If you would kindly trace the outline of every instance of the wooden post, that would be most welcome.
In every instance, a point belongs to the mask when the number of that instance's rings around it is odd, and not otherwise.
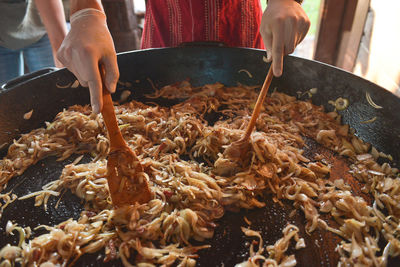
[[[114,41],[115,47],[117,52],[121,52],[135,50],[139,49],[140,47],[141,30],[138,27],[137,19],[134,10],[134,5],[132,0],[101,0],[107,17],[107,23],[112,36]]]
[[[315,50],[314,59],[330,64],[336,65],[338,61],[339,50],[341,45],[344,32],[352,30],[358,0],[325,0],[320,4],[323,5],[320,16],[321,16],[318,34],[317,44]]]

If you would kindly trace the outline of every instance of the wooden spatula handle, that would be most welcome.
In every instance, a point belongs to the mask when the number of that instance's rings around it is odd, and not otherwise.
[[[243,139],[248,139],[250,136],[256,123],[258,117],[265,99],[273,77],[272,64],[271,65],[268,72],[268,73],[264,82],[260,93],[253,111],[252,116],[247,128],[244,136]]]
[[[103,78],[104,74],[103,68],[101,67],[102,76],[103,96],[103,107],[101,111],[109,136],[111,150],[113,148],[118,148],[125,147],[126,143],[122,136],[119,128],[110,92],[107,89]]]

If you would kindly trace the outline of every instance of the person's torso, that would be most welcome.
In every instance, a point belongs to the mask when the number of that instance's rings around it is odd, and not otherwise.
[[[262,13],[261,6],[259,0],[147,0],[145,24],[142,40],[142,48],[163,47],[172,47],[184,42],[209,41],[218,41],[223,42],[229,46],[233,46],[263,48],[262,40],[259,31]]]
[[[12,49],[20,49],[38,41],[46,32],[46,31],[42,23],[37,9],[33,0],[0,0],[0,46]]]

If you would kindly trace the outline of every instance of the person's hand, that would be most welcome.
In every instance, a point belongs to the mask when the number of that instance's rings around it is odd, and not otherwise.
[[[91,8],[76,11],[71,17],[71,29],[62,44],[57,54],[58,60],[76,76],[82,86],[89,87],[93,112],[98,114],[101,110],[103,105],[102,98],[102,81],[100,71],[100,65],[104,66],[104,79],[106,87],[111,93],[115,92],[116,84],[119,77],[119,72],[117,63],[116,54],[112,38],[106,24],[106,16],[102,11]]]
[[[274,76],[281,77],[283,66],[283,56],[292,53],[297,45],[303,40],[307,33],[310,26],[310,21],[300,4],[293,0],[269,0],[268,5],[263,15],[261,23],[260,32],[263,39],[264,45],[267,52],[267,58],[269,62],[272,60],[272,64]]]

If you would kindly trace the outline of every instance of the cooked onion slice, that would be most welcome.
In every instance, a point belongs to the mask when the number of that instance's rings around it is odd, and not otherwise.
[[[373,101],[369,93],[367,91],[366,93],[366,97],[367,101],[370,105],[376,109],[382,109],[383,107],[378,105],[374,102]]]
[[[241,73],[242,72],[246,73],[249,77],[249,78],[253,78],[253,76],[248,70],[244,69],[241,69],[237,72]]]
[[[33,109],[23,115],[23,117],[25,120],[29,120],[31,117],[33,113]]]

